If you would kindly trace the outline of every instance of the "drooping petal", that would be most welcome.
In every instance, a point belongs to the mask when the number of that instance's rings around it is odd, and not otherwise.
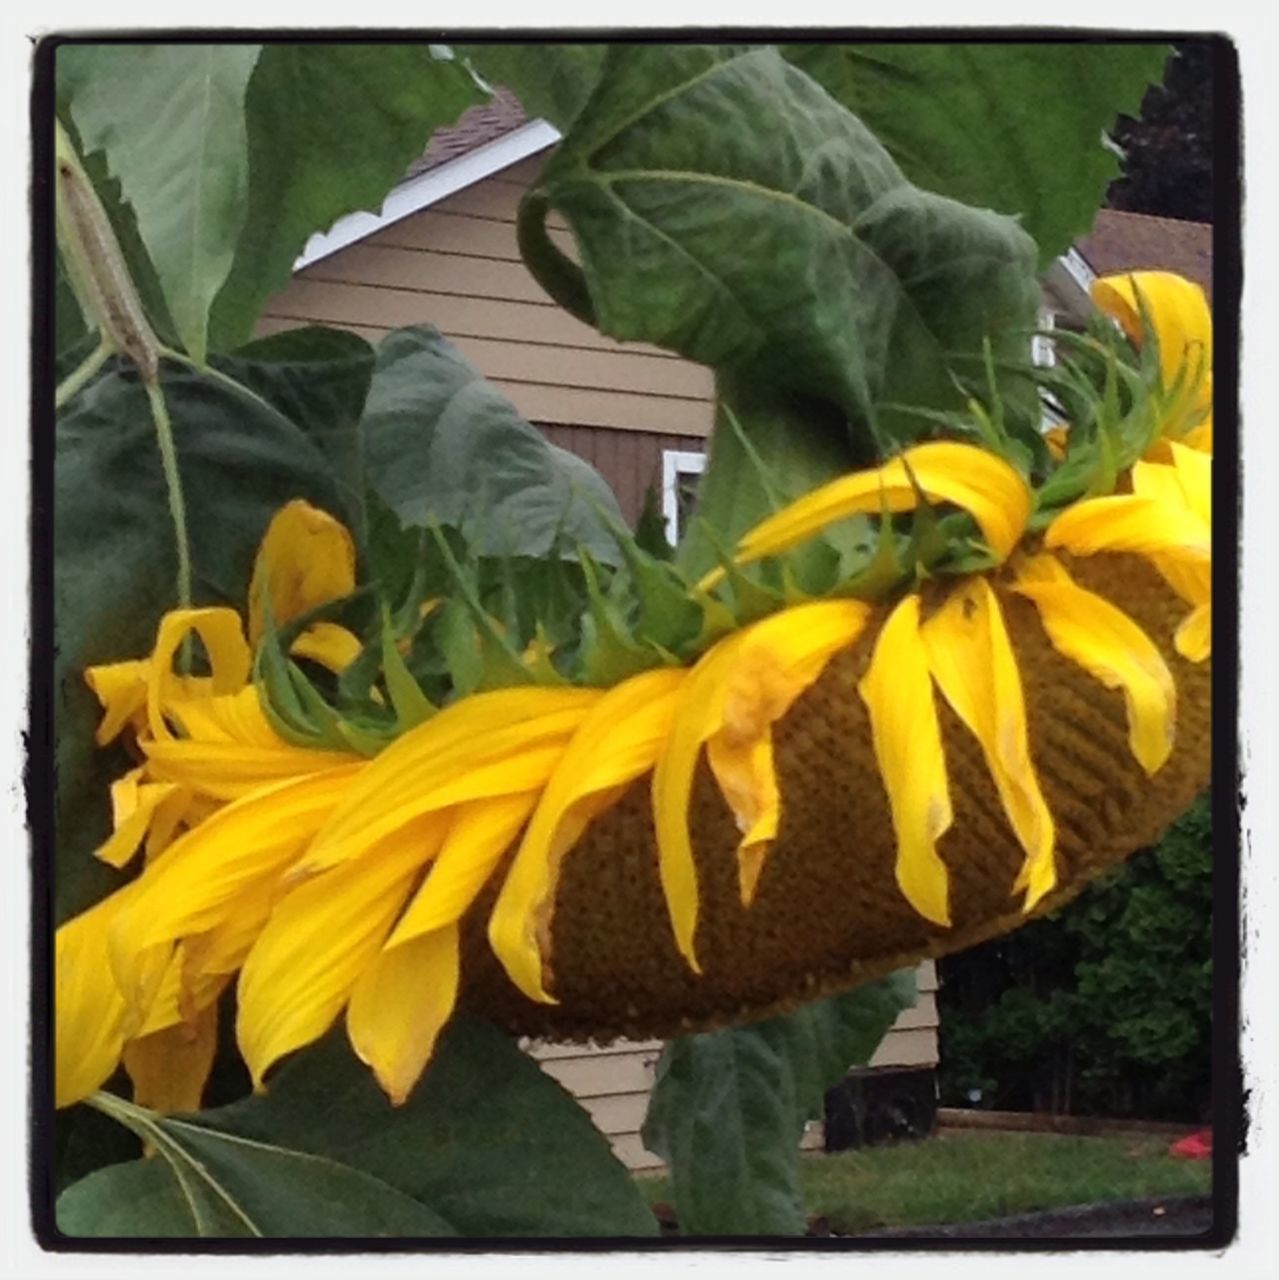
[[[216,1051],[218,1007],[210,1002],[190,1023],[179,1021],[128,1042],[123,1049],[123,1062],[133,1083],[135,1104],[165,1114],[199,1110]]]
[[[753,902],[768,851],[776,837],[781,813],[781,795],[776,776],[771,731],[753,739],[738,740],[722,732],[707,740],[707,759],[719,787],[735,817],[741,836],[738,849],[739,895],[743,905],[748,906]]]
[[[556,751],[564,746],[592,705],[602,696],[599,690],[568,688],[517,688],[472,695],[448,707],[400,737],[368,765],[312,846],[301,870],[316,870],[351,859],[421,814],[486,794],[506,794],[529,789],[545,780]],[[511,781],[517,769],[535,781]]]
[[[1213,462],[1211,452],[1207,452],[1170,440],[1169,446],[1176,475],[1181,487],[1186,507],[1211,529],[1212,507],[1212,474]]]
[[[1211,560],[1211,529],[1185,505],[1174,505],[1155,497],[1134,494],[1105,496],[1081,501],[1067,508],[1052,521],[1045,534],[1045,546],[1051,549],[1065,549],[1076,555],[1088,555],[1103,551],[1135,553],[1149,557],[1159,554],[1174,555],[1190,563],[1209,564]]]
[[[151,735],[158,740],[174,737],[164,718],[163,709],[175,697],[182,698],[183,680],[172,671],[172,660],[189,634],[194,631],[203,642],[212,674],[208,692],[214,696],[239,692],[247,682],[252,663],[251,653],[243,635],[239,617],[233,610],[225,608],[174,610],[164,616],[159,627],[154,651],[149,664],[147,696],[147,716]]]
[[[1021,537],[1030,514],[1031,493],[1024,479],[1009,463],[985,450],[971,445],[941,441],[918,445],[879,468],[844,476],[808,493],[752,528],[740,539],[735,559],[743,564],[783,552],[815,535],[827,525],[853,515],[913,510],[918,504],[917,484],[929,500],[954,503],[973,516],[993,552],[1001,559],[1008,555]]]
[[[242,889],[286,868],[331,812],[361,766],[347,766],[262,789],[218,811],[173,844],[135,883],[136,893],[111,927],[111,965],[119,987],[136,1013],[144,1015],[155,995],[155,988],[175,939],[217,928]]]
[[[921,628],[930,670],[948,704],[978,740],[1008,819],[1027,857],[1022,876],[1028,889],[1024,907],[1028,910],[1055,885],[1054,826],[1030,756],[1026,715],[1020,676],[997,597],[984,577],[976,577],[962,584]]]
[[[1121,610],[1103,598],[1078,586],[1059,562],[1049,554],[1029,558],[1020,565],[1013,589],[1034,602],[1050,641],[1059,652],[1079,665],[1107,688],[1121,690],[1126,702],[1131,752],[1149,776],[1157,772],[1166,761],[1173,747],[1176,715],[1176,688],[1164,659],[1146,633]]]
[[[433,814],[406,827],[374,858],[346,863],[296,885],[281,899],[245,960],[239,979],[237,1039],[256,1088],[266,1072],[278,1058],[319,1038],[340,1013],[362,971],[376,959],[424,864],[434,856],[447,830],[447,816]]]
[[[458,808],[424,882],[402,916],[387,943],[387,949],[407,944],[423,934],[434,932],[461,919],[530,818],[542,793],[535,790],[478,801]]]
[[[1212,614],[1211,603],[1205,603],[1196,607],[1179,626],[1174,637],[1174,646],[1179,654],[1192,662],[1202,662],[1211,656],[1212,628],[1211,624]]]
[[[143,783],[144,770],[140,768],[129,771],[111,785],[113,820],[113,834],[94,852],[97,858],[120,869],[131,860],[148,834],[158,809],[180,789],[170,783]]]
[[[936,851],[936,843],[953,822],[939,722],[934,701],[928,654],[919,629],[920,598],[914,594],[906,596],[892,611],[877,640],[869,668],[859,685],[859,692],[869,711],[875,757],[889,802],[897,846],[896,878],[902,893],[918,913],[936,924],[949,925],[948,870]]]
[[[125,1004],[108,963],[108,931],[131,894],[133,886],[127,886],[59,927],[55,936],[55,1061],[55,1107],[62,1108],[81,1101],[97,1090],[115,1070],[122,1050]]]
[[[291,656],[312,660],[338,676],[359,656],[363,647],[359,638],[346,628],[334,623],[321,621],[313,624],[297,637],[290,649]]]
[[[290,502],[274,515],[259,547],[249,590],[249,639],[255,647],[261,639],[265,628],[264,598],[269,598],[273,622],[278,626],[324,604],[352,593],[355,585],[355,548],[350,534],[340,522],[300,498]]]
[[[550,919],[560,867],[564,857],[591,820],[617,799],[622,787],[652,768],[669,732],[674,714],[676,696],[687,674],[681,669],[662,668],[635,676],[607,691],[583,720],[550,777],[493,909],[488,930],[490,945],[512,980],[532,1000],[554,1002],[547,990],[544,970],[549,951]]]
[[[394,1107],[404,1103],[431,1057],[438,1036],[453,1013],[459,985],[459,929],[455,923],[418,935],[402,945],[384,948],[363,970],[352,989],[347,1010],[347,1033],[357,1054],[371,1069]]]
[[[95,734],[95,740],[100,747],[112,742],[131,722],[136,729],[144,725],[150,664],[146,658],[90,667],[85,672],[85,679],[104,709],[104,714]]]

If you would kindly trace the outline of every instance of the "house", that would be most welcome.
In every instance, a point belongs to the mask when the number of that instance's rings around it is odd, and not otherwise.
[[[678,536],[713,422],[713,386],[710,371],[650,346],[616,343],[568,315],[544,293],[521,262],[514,231],[517,205],[559,135],[547,122],[528,120],[514,98],[501,91],[492,103],[469,110],[454,127],[440,132],[378,214],[353,214],[308,242],[291,283],[269,302],[259,331],[265,335],[312,322],[348,328],[375,342],[392,329],[416,323],[433,323],[553,441],[591,462],[611,484],[627,519],[637,519],[649,486],[657,487],[671,540]],[[1206,281],[1210,266],[1210,228],[1124,214],[1102,213],[1093,232],[1057,264],[1045,284],[1045,316],[1081,317],[1093,274],[1162,263]],[[639,1133],[661,1044],[654,1041],[603,1046],[531,1045],[546,1070],[578,1096],[630,1168],[651,1168],[661,1163],[643,1148]],[[938,1062],[936,970],[930,961],[919,968],[920,1003],[901,1017],[870,1064],[876,1072],[895,1072],[903,1080],[933,1073]],[[548,226],[565,249],[572,246],[566,225],[552,213]],[[805,1146],[822,1145],[820,1126],[806,1136]]]

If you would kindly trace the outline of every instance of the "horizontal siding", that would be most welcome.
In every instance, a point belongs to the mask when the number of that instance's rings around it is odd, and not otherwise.
[[[526,1043],[527,1050],[545,1070],[575,1095],[598,1128],[608,1137],[618,1158],[633,1170],[660,1170],[662,1161],[643,1147],[640,1133],[663,1042],[658,1040],[632,1041],[621,1040],[605,1045]],[[938,1064],[937,1041],[936,967],[930,960],[920,965],[916,975],[921,997],[914,1007],[902,1013],[870,1062],[871,1067],[926,1067]],[[824,1148],[824,1127],[820,1121],[807,1125],[800,1144],[802,1150],[817,1151]]]

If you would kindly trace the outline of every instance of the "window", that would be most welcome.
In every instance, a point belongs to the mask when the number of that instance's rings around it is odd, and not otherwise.
[[[705,469],[706,455],[702,452],[675,450],[663,450],[662,507],[668,541],[674,546],[678,543],[694,504],[700,477]]]

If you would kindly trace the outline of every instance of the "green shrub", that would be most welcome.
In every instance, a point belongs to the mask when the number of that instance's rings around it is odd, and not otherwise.
[[[1011,935],[941,961],[941,1092],[944,1105],[1197,1121],[1206,1116],[1210,1090],[1211,988],[1211,806],[1205,793],[1154,849],[1145,851],[1086,890],[1075,902]]]

